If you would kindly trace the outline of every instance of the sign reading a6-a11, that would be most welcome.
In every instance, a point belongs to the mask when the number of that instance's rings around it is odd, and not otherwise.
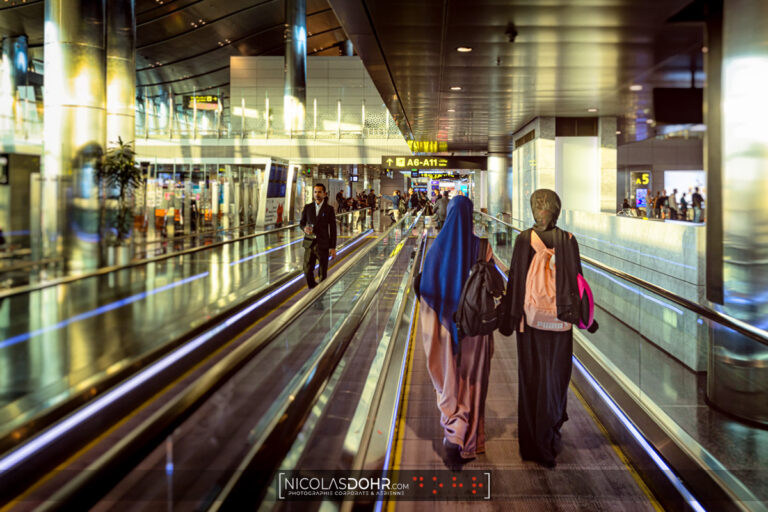
[[[488,159],[481,159],[474,157],[447,157],[425,156],[382,156],[382,167],[388,169],[481,169],[485,168],[485,161]]]
[[[414,156],[382,156],[382,166],[388,168],[430,168],[448,168],[449,159],[445,157],[430,157],[426,156],[422,157]]]

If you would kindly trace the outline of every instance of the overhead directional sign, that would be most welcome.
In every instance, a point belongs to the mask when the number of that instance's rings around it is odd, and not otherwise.
[[[218,95],[184,95],[184,106],[186,109],[209,110],[217,110],[219,107],[219,99]]]
[[[388,169],[484,169],[487,165],[487,159],[482,157],[451,157],[429,156],[382,156],[382,167]]]
[[[415,153],[432,153],[448,151],[448,143],[444,141],[420,141],[408,140],[407,142],[410,150]]]

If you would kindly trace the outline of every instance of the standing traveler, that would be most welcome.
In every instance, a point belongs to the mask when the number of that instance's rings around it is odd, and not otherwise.
[[[427,358],[427,369],[435,389],[447,458],[456,462],[472,458],[485,451],[484,415],[493,347],[493,334],[460,337],[453,317],[458,307],[463,287],[469,276],[470,269],[478,259],[481,242],[473,233],[473,204],[467,197],[458,197],[451,201],[443,228],[425,256],[424,267],[418,285],[420,300],[420,325]],[[489,244],[482,244],[486,249],[485,260],[489,262],[494,255]]]
[[[337,194],[336,195],[337,211],[340,213],[346,209],[346,200],[345,198],[342,190],[339,190]]]
[[[688,220],[687,216],[688,210],[688,203],[685,196],[685,192],[683,192],[679,203],[680,207],[680,216],[681,220]]]
[[[518,399],[518,433],[520,453],[523,459],[535,461],[547,467],[555,467],[555,458],[561,448],[560,428],[568,418],[566,411],[568,387],[571,375],[572,339],[572,324],[580,325],[582,307],[579,288],[581,269],[579,250],[575,237],[555,226],[561,209],[560,199],[554,191],[540,188],[531,195],[531,206],[535,223],[533,227],[520,233],[516,240],[510,265],[508,286],[502,306],[501,334],[510,335],[516,330],[519,380]],[[590,319],[584,325],[596,330],[598,325]]]
[[[699,192],[699,188],[695,186],[695,190],[692,196],[692,205],[694,213],[694,217],[693,221],[697,223],[701,221],[702,205],[703,201],[703,196]]]
[[[678,216],[678,211],[677,196],[678,192],[676,188],[674,188],[672,194],[668,199],[669,211],[669,218],[673,220],[677,220]]]
[[[656,218],[661,218],[661,199],[660,192],[656,190],[656,195],[653,199],[653,217]]]
[[[420,205],[419,197],[415,192],[413,188],[409,188],[409,191],[407,207],[410,210],[414,212],[419,209]]]
[[[389,200],[392,204],[393,208],[388,211],[388,213],[393,222],[395,222],[400,219],[400,205],[403,200],[400,195],[401,194],[399,190],[396,190],[392,196],[381,195],[381,198]]]
[[[669,209],[669,198],[667,194],[666,189],[664,189],[660,197],[661,217],[663,219],[668,219],[670,210]]]
[[[304,272],[309,289],[313,288],[317,285],[314,275],[315,260],[319,262],[319,282],[326,280],[329,257],[333,259],[336,255],[337,230],[335,214],[332,207],[327,203],[325,186],[321,183],[317,183],[313,188],[314,202],[305,205],[302,214],[300,225],[305,234],[302,245],[304,249]]]
[[[435,214],[437,222],[437,229],[440,230],[441,229],[446,218],[448,206],[449,204],[448,193],[446,190],[441,197],[436,201],[435,210]]]

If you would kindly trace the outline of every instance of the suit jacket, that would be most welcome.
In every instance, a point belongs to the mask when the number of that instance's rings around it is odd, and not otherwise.
[[[306,204],[303,210],[300,225],[302,231],[308,223],[313,223],[313,231],[317,237],[313,240],[305,237],[305,240],[312,240],[312,244],[324,249],[336,249],[337,239],[336,219],[334,210],[328,203],[326,199],[320,209],[319,215],[316,216],[316,211],[315,202]]]

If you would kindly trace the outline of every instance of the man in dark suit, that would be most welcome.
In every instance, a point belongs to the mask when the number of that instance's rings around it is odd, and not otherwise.
[[[309,289],[314,288],[317,284],[314,277],[314,269],[316,258],[319,263],[319,280],[323,281],[327,276],[328,260],[336,256],[336,219],[334,210],[326,201],[327,192],[324,185],[320,183],[314,186],[313,194],[315,201],[306,205],[303,210],[300,225],[306,235],[303,243],[304,251],[304,271]]]

